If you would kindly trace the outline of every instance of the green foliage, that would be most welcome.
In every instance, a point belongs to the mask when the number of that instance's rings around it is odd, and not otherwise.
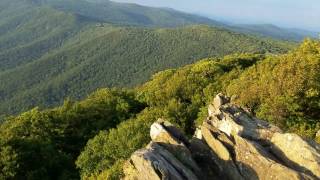
[[[149,134],[149,127],[157,118],[163,118],[175,124],[188,135],[193,135],[196,126],[202,122],[207,113],[206,106],[219,91],[231,94],[239,105],[248,107],[260,117],[275,123],[285,128],[285,130],[297,133],[305,137],[314,138],[320,126],[319,119],[319,42],[307,40],[301,47],[285,55],[234,54],[220,58],[209,58],[181,68],[167,70],[155,74],[149,82],[135,88],[134,92],[114,89],[102,89],[89,96],[86,100],[76,103],[66,100],[63,106],[43,111],[35,109],[16,117],[12,117],[0,125],[0,156],[1,178],[19,178],[26,174],[28,179],[70,179],[74,178],[93,179],[119,179],[123,175],[122,168],[127,159],[136,150],[144,146],[150,141]]]
[[[0,111],[4,114],[14,114],[19,112],[28,110],[34,106],[49,107],[56,105],[61,104],[65,98],[79,99],[84,97],[99,87],[115,87],[132,86],[143,83],[154,73],[164,69],[183,66],[194,62],[201,58],[223,56],[230,53],[241,52],[256,52],[261,53],[265,52],[276,53],[284,52],[289,49],[290,45],[280,42],[267,40],[230,32],[223,29],[204,26],[193,26],[181,28],[169,29],[129,28],[114,27],[109,25],[104,27],[91,27],[80,33],[66,42],[64,46],[57,50],[27,64],[19,66],[9,71],[0,72]]]
[[[2,0],[0,4],[0,71],[6,70],[29,63],[39,58],[44,55],[49,51],[59,47],[63,46],[64,42],[80,31],[85,31],[88,24],[100,26],[104,26],[103,23],[107,23],[127,25],[156,26],[171,27],[181,25],[204,23],[209,24],[214,24],[215,22],[211,20],[170,10],[145,7],[131,4],[119,3],[108,1],[102,2],[98,2],[82,0]]]
[[[317,41],[306,40],[298,49],[288,54],[279,56],[272,56],[245,71],[240,77],[232,82],[227,89],[229,94],[238,96],[236,101],[242,105],[247,106],[260,117],[268,120],[286,129],[295,129],[306,136],[311,137],[315,135],[316,126],[319,126],[320,120],[320,73],[320,43]],[[313,129],[312,133],[307,132],[311,129]],[[304,134],[301,129],[305,129]]]
[[[212,100],[216,93],[222,90],[225,85],[232,79],[237,77],[243,69],[253,64],[257,61],[262,59],[264,56],[245,54],[238,54],[233,56],[227,56],[221,60],[215,59],[204,60],[192,65],[186,66],[177,70],[169,70],[161,72],[153,76],[152,80],[146,83],[142,86],[138,88],[138,96],[140,100],[152,107],[162,107],[163,111],[165,111],[167,115],[166,119],[177,125],[188,134],[192,134],[195,128],[194,121],[197,117],[199,112],[199,108],[205,106],[208,101]]]
[[[134,94],[125,91],[102,89],[89,96],[86,100],[74,104],[67,100],[62,107],[54,109],[42,111],[35,109],[10,119],[0,125],[0,141],[1,145],[0,152],[0,166],[1,168],[0,179],[5,179],[11,177],[17,179],[70,179],[77,178],[78,174],[75,168],[74,161],[88,140],[96,135],[102,129],[106,130],[114,127],[125,119],[132,117],[142,109],[144,105],[134,100]]]
[[[102,132],[89,142],[77,160],[77,165],[81,172],[82,179],[93,178],[91,179],[102,178],[119,179],[122,174],[122,166],[126,159],[136,150],[144,146],[150,141],[149,134],[150,125],[158,118],[163,118],[177,125],[188,135],[192,135],[195,128],[195,120],[200,110],[204,109],[206,103],[216,93],[221,91],[222,85],[218,86],[221,79],[226,80],[232,76],[226,78],[224,74],[230,72],[240,72],[247,67],[262,59],[262,55],[239,54],[221,59],[211,59],[203,60],[193,65],[186,66],[176,70],[167,70],[159,73],[153,76],[152,80],[137,88],[136,90],[138,99],[148,105],[149,107],[137,115],[137,117],[126,121],[122,123],[115,129]]]
[[[205,19],[168,10],[149,8],[126,4],[121,5],[109,1],[87,0],[1,0],[0,5],[0,119],[7,114],[30,110],[15,117],[9,117],[0,122],[0,179],[102,179],[118,179],[123,175],[122,166],[131,153],[149,143],[149,127],[158,118],[164,118],[175,124],[188,135],[192,135],[196,126],[202,122],[207,113],[206,106],[218,92],[226,92],[234,97],[237,103],[250,109],[260,117],[282,126],[288,131],[294,132],[306,137],[313,138],[320,127],[320,81],[320,43],[316,41],[306,40],[301,47],[285,55],[277,55],[291,49],[295,44],[230,32],[224,29],[205,26],[192,26],[177,28],[164,28],[120,27],[106,23],[115,22],[122,24],[153,26],[175,26],[183,24],[204,23],[210,24],[215,22]],[[100,87],[115,87],[133,86],[143,83],[154,73],[165,69],[180,67],[206,57],[214,57],[177,69],[172,69],[156,73],[150,81],[131,90],[109,89],[101,89],[90,95],[84,101],[74,102],[65,98],[80,99]],[[64,103],[59,107],[45,110],[29,109],[35,106],[48,107]],[[264,53],[267,55],[259,55],[254,53]]]
[[[224,91],[236,97],[236,102],[249,108],[260,117],[282,126],[287,130],[309,138],[314,138],[315,134],[319,129],[319,95],[317,94],[319,85],[319,54],[319,47],[317,42],[307,40],[300,48],[288,54],[278,56],[272,55],[266,56],[262,55],[238,54],[220,59],[209,59],[177,69],[168,70],[155,74],[150,81],[136,89],[138,98],[150,107],[140,114],[151,113],[151,119],[138,115],[138,118],[123,122],[118,128],[109,132],[103,132],[90,141],[76,162],[81,171],[82,178],[92,178],[103,177],[119,179],[123,173],[121,167],[133,151],[143,146],[149,141],[148,132],[148,127],[156,118],[161,117],[177,125],[187,134],[192,135],[197,124],[201,124],[207,113],[206,103],[210,102],[217,92]],[[296,99],[289,96],[292,95],[301,95]],[[268,116],[263,116],[263,112],[268,112]],[[294,72],[294,78],[289,74]],[[283,117],[283,112],[289,113]],[[140,128],[134,128],[137,123]],[[137,142],[135,136],[139,137]],[[124,129],[129,129],[130,133]]]
[[[109,131],[104,131],[100,132],[97,136],[90,140],[85,148],[77,160],[76,164],[79,169],[80,167],[82,178],[95,177],[97,176],[105,170],[118,172],[116,174],[121,175],[121,167],[118,163],[122,163],[136,150],[146,145],[150,140],[149,133],[149,129],[152,123],[158,118],[162,116],[163,112],[159,109],[147,109],[142,112],[135,118],[126,121],[120,124],[116,129],[112,129],[108,132]],[[108,171],[103,173],[108,174]]]
[[[96,20],[98,22],[106,22],[114,24],[125,25],[145,26],[158,27],[171,27],[194,24],[208,24],[213,25],[218,23],[210,19],[193,15],[188,14],[176,11],[162,8],[156,8],[146,7],[134,4],[120,3],[110,1],[92,0],[41,0],[43,5],[48,5],[53,7],[62,11],[80,15],[88,18]]]
[[[112,39],[113,34],[109,34],[110,38],[103,38],[112,27],[103,28],[107,23],[129,25],[154,26],[173,26],[200,23],[214,23],[214,21],[207,19],[170,10],[146,7],[122,3],[121,4],[109,1],[61,0],[1,0],[0,5],[0,72],[1,76],[0,99],[0,116],[1,120],[8,114],[14,114],[29,110],[35,106],[47,107],[60,104],[69,96],[82,98],[99,87],[111,86],[120,80],[121,85],[129,85],[131,80],[121,81],[119,74],[123,73],[126,69],[117,68],[115,64],[123,62],[116,62],[119,57],[114,56],[114,52],[118,49],[117,42]],[[102,44],[95,45],[96,40],[101,38],[106,45],[112,42],[110,47],[100,46],[112,50],[105,53],[98,47]],[[137,50],[129,56],[123,57],[122,61],[131,58],[135,62],[145,56],[135,57],[136,53],[141,51]],[[85,82],[79,86],[79,82],[88,80],[94,74],[98,74],[89,82]],[[109,58],[112,62],[109,70],[105,71]],[[128,73],[130,77],[137,73],[137,69]],[[113,69],[121,69],[112,77]],[[126,48],[123,44],[118,44],[124,47],[124,51],[128,51],[130,47]],[[116,79],[110,83],[107,79]],[[141,78],[146,75],[140,72]],[[99,55],[94,56],[99,50]],[[148,61],[143,60],[143,65]],[[118,35],[114,34],[116,40]],[[108,71],[112,73],[103,74]],[[134,81],[131,85],[138,83]],[[80,81],[75,82],[79,77]],[[70,54],[72,47],[74,50]],[[78,56],[78,52],[83,52]],[[91,70],[85,72],[85,69]],[[102,69],[98,67],[106,67]],[[150,74],[153,72],[145,72]]]
[[[9,123],[4,123],[1,127],[1,141],[4,146],[1,149],[1,159],[12,159],[13,161],[3,164],[4,176],[0,178],[7,178],[9,175],[15,178],[20,179],[26,178],[27,179],[40,179],[42,178],[47,179],[50,177],[54,179],[59,178],[60,173],[64,173],[64,169],[72,167],[72,162],[65,153],[59,151],[52,142],[51,138],[56,132],[55,124],[51,121],[49,121],[49,117],[47,114],[40,112],[36,109],[34,109],[29,112],[24,113],[15,119],[11,119]]]
[[[89,22],[87,22],[74,15],[69,14],[47,7],[39,8],[41,7],[34,7],[26,3],[13,1],[15,2],[10,2],[17,6],[11,7],[9,3],[0,2],[0,9],[10,9],[8,10],[0,12],[0,67],[0,71],[6,71],[12,68],[29,63],[44,55],[49,51],[61,46],[64,41],[71,37]]]
[[[10,179],[14,177],[18,168],[17,159],[17,155],[16,153],[11,146],[5,146],[1,141],[0,143],[0,170],[1,168],[0,175],[0,179]]]

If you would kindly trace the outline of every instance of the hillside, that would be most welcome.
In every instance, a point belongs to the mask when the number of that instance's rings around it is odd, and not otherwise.
[[[288,29],[266,24],[258,25],[228,25],[206,18],[166,8],[156,8],[127,3],[119,3],[107,0],[0,0],[0,180],[32,180],[123,179],[127,180],[180,179],[223,179],[240,180],[244,179],[315,180],[320,179],[320,42],[316,37],[316,33],[297,29]],[[245,7],[254,6],[252,2]],[[314,37],[303,40],[307,36]]]
[[[261,138],[270,137],[269,129],[278,130],[268,125],[265,131],[266,124],[256,118],[263,119],[276,125],[286,132],[293,132],[307,139],[309,143],[314,144],[313,139],[320,143],[320,127],[319,84],[320,60],[320,41],[306,40],[301,46],[293,51],[283,55],[238,54],[226,56],[222,58],[210,58],[176,69],[165,70],[154,75],[151,80],[133,89],[101,89],[93,93],[84,100],[77,102],[73,102],[67,99],[62,106],[51,109],[41,110],[37,108],[8,119],[0,125],[0,179],[77,179],[84,178],[118,179],[124,176],[123,167],[125,163],[135,151],[146,146],[151,140],[149,135],[150,127],[158,118],[162,118],[170,122],[188,137],[192,137],[197,127],[203,124],[205,119],[208,115],[208,107],[218,92],[223,92],[231,97],[232,102],[244,109],[240,112],[248,114],[240,118],[240,114],[233,111],[235,106],[219,111],[223,114],[231,113],[225,121],[240,121],[233,118],[238,118],[242,121],[250,119],[249,123],[243,123],[244,131],[234,144],[225,145],[228,151],[234,149],[236,153],[245,152],[253,152],[249,158],[242,157],[235,162],[249,162],[254,154],[259,157],[263,166],[251,166],[256,171],[259,178],[265,173],[258,167],[269,167],[282,168],[274,175],[280,175],[286,167],[282,165],[275,165],[274,161],[281,164],[288,161],[278,161],[263,153],[268,147],[260,140],[256,146],[251,145],[253,138]],[[254,131],[253,124],[257,120],[259,128]],[[310,171],[303,171],[298,166],[298,170],[310,175]],[[305,144],[299,148],[307,148],[310,144]],[[306,163],[292,159],[304,166]],[[300,137],[295,135],[296,139],[305,142]],[[315,176],[318,171],[311,169]],[[222,127],[218,132],[223,131],[228,134]],[[230,134],[235,137],[234,130]],[[313,167],[318,168],[316,162]],[[239,170],[250,170],[249,168]],[[237,130],[242,129],[237,126]]]
[[[194,24],[199,24],[217,25],[221,24],[213,20],[195,15],[185,13],[165,8],[157,8],[141,6],[136,4],[124,3],[119,3],[107,0],[100,1],[78,0],[39,0],[40,4],[45,4],[62,11],[80,15],[90,18],[98,22],[102,22],[123,25],[147,26],[160,27],[173,27]]]
[[[37,59],[51,51],[64,45],[67,40],[75,36],[79,32],[87,31],[88,26],[101,26],[105,23],[116,25],[131,26],[158,27],[175,27],[196,24],[204,24],[228,28],[230,27],[222,23],[212,20],[194,15],[181,12],[166,8],[156,8],[140,6],[135,4],[119,3],[105,0],[101,1],[69,0],[2,0],[0,4],[0,71],[6,70],[29,63]],[[287,31],[281,32],[276,31],[273,33],[267,33],[273,37],[278,38],[277,35],[286,34],[291,35]],[[247,30],[239,32],[249,33],[248,26]],[[237,28],[230,28],[233,31],[237,31]],[[260,30],[269,28],[259,27]]]
[[[34,6],[26,1],[18,1],[14,0],[10,1],[5,0],[0,2],[0,71],[7,70],[30,62],[44,55],[49,51],[61,46],[62,43],[81,29],[85,25],[86,21],[79,16],[58,11],[49,7],[40,7]]]
[[[234,25],[231,25],[229,28],[232,30],[237,32],[248,33],[261,36],[267,37],[271,37],[277,39],[288,40],[297,41],[301,41],[307,37],[312,38],[318,38],[319,34],[319,32],[314,32],[306,30],[297,29],[291,28],[284,28],[280,27],[270,24],[244,24],[236,25],[238,24]]]
[[[218,56],[236,52],[260,52],[264,51],[277,52],[284,52],[290,48],[291,44],[256,38],[234,33],[224,30],[200,26],[172,29],[152,29],[156,27],[172,27],[193,24],[201,24],[220,25],[217,22],[204,18],[168,9],[146,7],[133,4],[117,3],[110,1],[56,0],[2,0],[0,4],[0,77],[1,81],[0,88],[0,119],[7,114],[13,114],[27,110],[35,106],[46,107],[57,105],[62,102],[64,98],[69,97],[79,100],[99,87],[129,87],[143,82],[148,79],[150,75],[160,70],[172,67],[177,67],[194,62],[195,60],[209,56]],[[238,47],[243,40],[245,47]],[[227,45],[231,48],[226,50]]]
[[[65,42],[79,32],[86,31],[87,27],[92,25],[101,26],[105,23],[116,25],[131,26],[158,27],[175,27],[196,24],[203,24],[228,28],[233,31],[237,31],[246,33],[259,32],[254,34],[283,39],[282,36],[287,35],[284,39],[297,40],[295,35],[299,34],[299,40],[310,33],[302,33],[296,30],[286,31],[282,29],[278,31],[276,27],[252,26],[247,26],[243,29],[236,27],[230,27],[224,24],[210,19],[165,8],[156,8],[141,6],[135,4],[119,3],[106,0],[100,1],[72,0],[2,0],[0,4],[0,71],[6,70],[29,63],[37,59],[51,51],[64,45]]]
[[[220,24],[215,21],[189,14],[167,9],[146,7],[133,4],[119,3],[108,1],[63,0],[1,0],[0,5],[0,71],[8,69],[31,62],[47,53],[49,51],[62,46],[66,40],[72,37],[78,32],[86,30],[86,26],[91,25],[97,25],[104,23],[122,25],[158,27],[171,27],[195,24],[209,24],[211,25]]]
[[[0,113],[15,113],[30,109],[35,106],[46,107],[62,103],[63,99],[70,97],[75,100],[81,98],[100,87],[130,87],[141,83],[145,81],[155,72],[169,68],[179,67],[188,64],[192,63],[199,59],[207,57],[216,57],[223,56],[228,54],[246,52],[257,53],[282,53],[287,51],[294,46],[294,44],[235,33],[223,29],[204,26],[192,26],[183,28],[163,29],[156,29],[128,27],[116,27],[105,24],[103,27],[92,27],[78,34],[66,42],[64,46],[51,52],[32,62],[0,73],[0,99],[1,103],[0,108]]]

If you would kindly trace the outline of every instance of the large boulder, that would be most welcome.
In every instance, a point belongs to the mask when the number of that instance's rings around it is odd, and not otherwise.
[[[232,156],[231,154],[227,148],[223,143],[224,142],[232,146],[232,142],[230,141],[224,135],[217,131],[212,131],[206,126],[202,126],[201,130],[203,138],[208,146],[209,146],[213,153],[212,158],[214,158],[216,165],[217,166],[218,166],[220,171],[217,173],[222,175],[227,179],[237,179],[241,180],[242,178],[236,166],[233,161]],[[218,140],[224,138],[226,138],[225,141]]]
[[[234,162],[241,175],[246,179],[314,179],[319,178],[318,173],[319,169],[319,146],[314,141],[312,145],[295,134],[296,140],[288,141],[283,136],[285,136],[279,128],[267,122],[254,117],[247,111],[229,102],[229,98],[224,97],[222,94],[218,94],[208,108],[208,118],[203,124],[200,131],[197,132],[197,137],[201,137],[211,149],[217,157],[223,160],[217,163],[229,171],[232,167],[226,168],[230,163],[226,164],[225,162]],[[290,147],[295,149],[290,151]],[[296,166],[298,163],[303,165]],[[300,146],[298,149],[294,146]],[[273,142],[277,140],[280,142]],[[288,156],[293,158],[288,158]]]
[[[258,179],[263,180],[263,179],[267,180],[274,179],[284,179],[282,180],[288,179],[293,180],[308,179],[308,177],[301,173],[293,170],[273,160],[272,155],[268,154],[263,148],[263,147],[258,144],[245,139],[239,136],[234,136],[236,142],[235,151],[236,162],[242,175],[247,179],[257,180]]]
[[[161,119],[158,120],[158,121],[152,124],[150,132],[150,135],[153,142],[156,142],[164,147],[168,150],[183,163],[185,164],[193,170],[196,174],[200,174],[200,169],[192,158],[192,155],[187,146],[189,145],[188,139],[183,135],[184,134],[170,123]]]
[[[237,135],[245,137],[249,139],[263,141],[267,144],[271,139],[273,134],[277,132],[283,132],[279,128],[273,125],[254,117],[253,117],[242,109],[234,105],[228,103],[227,98],[223,97],[224,96],[220,94],[215,97],[213,104],[208,108],[209,116],[208,118],[211,122],[211,124],[229,136],[232,135]]]
[[[145,180],[150,179],[194,179],[213,180],[217,179],[238,180],[244,179],[255,180],[261,179],[264,180],[274,179],[281,180],[320,179],[320,149],[319,145],[313,141],[306,141],[297,135],[293,134],[285,134],[277,127],[267,122],[252,116],[250,112],[230,103],[230,99],[219,93],[208,108],[208,116],[201,126],[197,128],[195,134],[190,141],[181,131],[165,120],[160,119],[151,126],[150,134],[152,141],[146,148],[137,151],[133,154],[124,167],[125,179]]]
[[[284,134],[277,133],[273,135],[271,142],[273,143],[272,150],[277,156],[279,158],[283,161],[289,166],[293,168],[299,169],[305,173],[309,173],[316,176],[320,179],[320,152],[309,144],[309,143],[297,135],[288,133]]]
[[[170,179],[177,180],[196,180],[198,179],[194,173],[187,167],[183,164],[172,154],[167,150],[160,145],[156,143],[150,143],[146,149],[142,149],[135,152],[127,163],[124,169],[125,177],[124,179],[129,180],[172,180]]]
[[[181,131],[174,126],[170,123],[162,119],[158,119],[157,122],[153,123],[151,126],[150,131],[150,135],[151,139],[155,142],[161,142],[167,144],[173,144],[185,147],[188,143],[188,140]]]
[[[204,139],[207,143],[210,148],[214,151],[221,160],[226,161],[231,161],[232,159],[230,154],[226,147],[224,146],[222,142],[217,139],[207,127],[203,126],[202,125],[201,131],[203,135]]]

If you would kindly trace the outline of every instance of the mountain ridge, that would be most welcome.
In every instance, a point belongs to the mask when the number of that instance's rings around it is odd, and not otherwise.
[[[266,151],[266,145],[263,140],[272,136],[273,141],[288,138],[295,141],[277,141],[281,150],[285,149],[291,159],[310,169],[316,174],[305,162],[295,158],[297,154],[307,151],[294,148],[284,149],[287,142],[303,142],[295,145],[300,148],[308,147],[304,140],[297,136],[289,136],[282,134],[275,136],[272,132],[280,133],[273,125],[280,127],[286,132],[295,133],[311,142],[312,139],[320,142],[319,102],[320,42],[313,40],[306,40],[300,47],[282,55],[266,54],[251,54],[245,53],[230,55],[220,58],[210,58],[199,60],[193,64],[175,69],[169,69],[156,74],[147,82],[132,89],[103,88],[92,93],[86,99],[79,101],[65,100],[61,106],[48,109],[35,108],[15,116],[8,117],[4,122],[0,122],[0,168],[0,179],[82,179],[122,179],[127,171],[123,172],[123,166],[135,151],[145,147],[156,136],[158,131],[153,131],[151,138],[149,132],[152,124],[159,118],[166,120],[190,138],[194,135],[198,126],[210,127],[209,131],[203,131],[195,134],[207,137],[215,127],[220,130],[212,133],[210,138],[206,138],[206,142],[219,143],[211,148],[221,147],[222,151],[214,153],[226,159],[236,157],[235,161],[229,161],[223,165],[236,163],[241,167],[247,167],[240,170],[245,177],[265,177],[266,165],[271,172],[275,172],[272,166],[274,159],[263,155],[256,146],[252,146],[252,141],[257,140],[253,145],[263,145],[260,150]],[[226,106],[224,98],[211,102],[219,92],[227,93],[233,103]],[[197,165],[204,165],[203,171],[217,166],[205,166],[213,155],[209,156],[201,156],[204,162]],[[276,176],[290,174],[296,176],[297,172],[277,171]],[[298,174],[302,171],[306,174],[311,174],[295,166],[289,166],[294,169],[298,168]],[[214,172],[211,177],[215,177],[220,172],[218,167]],[[249,162],[249,166],[241,166],[242,162]],[[288,166],[275,165],[283,170]],[[186,157],[190,160],[188,154],[177,153]],[[42,97],[42,93],[36,93],[35,97]],[[228,141],[229,134],[235,138]],[[222,143],[225,142],[231,142],[230,146]],[[256,118],[268,121],[268,123],[260,121]],[[230,170],[238,167],[222,168]],[[254,157],[259,158],[258,162],[254,161]],[[221,105],[217,111],[216,104]],[[255,152],[246,156],[247,152]],[[242,107],[240,113],[238,108],[233,107]],[[234,154],[228,151],[236,150]],[[221,171],[226,174],[231,171]],[[152,127],[163,127],[157,125]]]
[[[285,28],[281,27],[271,24],[233,24],[235,25],[231,25],[230,29],[236,31],[246,33],[251,33],[257,35],[268,37],[272,37],[278,39],[289,40],[300,41],[306,38],[314,38],[314,39],[318,38],[319,33],[314,31],[305,30],[296,28]]]
[[[262,53],[266,52],[275,53],[287,52],[294,44],[287,43],[268,39],[261,39],[246,35],[208,26],[193,26],[181,28],[169,28],[159,29],[132,27],[116,27],[107,25],[104,27],[94,27],[79,34],[69,41],[65,46],[30,63],[0,73],[0,79],[2,83],[0,87],[2,104],[3,108],[13,112],[22,111],[17,107],[24,103],[24,110],[34,106],[42,106],[46,107],[62,102],[64,98],[69,97],[77,99],[84,96],[99,87],[129,87],[144,82],[155,72],[169,68],[177,67],[192,63],[201,58],[222,56],[232,53],[251,52]],[[33,96],[33,94],[43,94],[40,96]],[[228,49],[224,48],[228,45]]]

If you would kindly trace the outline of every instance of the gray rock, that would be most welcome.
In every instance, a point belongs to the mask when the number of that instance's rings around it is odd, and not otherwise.
[[[150,134],[152,141],[146,148],[137,151],[133,154],[124,167],[125,179],[135,180],[164,179],[190,179],[217,180],[222,179],[239,180],[243,179],[254,180],[262,179],[263,180],[275,179],[280,180],[320,179],[320,145],[312,141],[306,141],[297,135],[293,134],[285,134],[277,127],[267,122],[254,117],[248,112],[237,106],[229,103],[229,98],[218,94],[208,109],[208,117],[201,126],[196,131],[190,142],[186,136],[170,123],[160,119],[151,126]]]
[[[229,103],[229,98],[228,98],[221,93],[219,93],[214,99],[213,104],[216,109],[218,109],[223,105]]]
[[[219,111],[220,107],[224,105],[225,104],[229,103],[230,100],[221,93],[217,95],[214,99],[212,103],[213,104],[210,104],[208,108],[208,112],[209,116],[211,116],[216,115],[217,111],[219,114]]]
[[[289,180],[287,179],[294,180],[307,179],[311,179],[311,178],[301,173],[295,171],[283,165],[278,163],[270,158],[269,159],[270,155],[259,145],[255,143],[245,139],[239,136],[234,136],[236,142],[235,151],[236,163],[238,166],[241,173],[245,178],[249,180],[251,179],[255,180],[259,179],[264,180],[262,179],[268,180],[272,179],[285,180]]]
[[[177,158],[164,148],[156,143],[150,143],[146,149],[142,149],[135,152],[131,157],[124,169],[125,176],[124,179],[129,180],[172,180],[170,179],[177,180],[196,180],[198,179],[194,173],[177,159]]]
[[[288,133],[284,134],[276,133],[271,140],[273,145],[272,150],[277,156],[279,158],[283,161],[289,166],[293,168],[298,169],[306,173],[310,173],[320,178],[320,155],[318,150],[314,148],[307,142],[297,135]]]
[[[216,164],[219,168],[221,170],[220,174],[225,175],[223,176],[227,179],[239,180],[243,179],[234,163],[230,153],[223,143],[214,136],[210,130],[210,129],[203,125],[201,129],[202,134],[205,141],[212,151],[214,155],[213,157],[214,157]],[[220,134],[216,134],[217,136]]]
[[[177,158],[183,163],[189,167],[191,168],[191,170],[197,174],[200,174],[200,169],[196,163],[192,158],[192,157],[191,153],[187,147],[189,143],[186,137],[176,128],[171,124],[168,122],[164,121],[160,118],[158,121],[152,124],[150,133],[152,141],[162,145],[164,147],[168,150]]]
[[[238,135],[250,139],[262,141],[268,143],[271,139],[274,133],[279,132],[283,132],[279,128],[264,121],[252,117],[247,113],[240,108],[234,105],[229,104],[225,104],[214,112],[211,113],[211,117],[209,114],[209,120],[211,121],[212,125],[229,136],[234,135]],[[219,95],[214,99],[220,99],[220,95]]]

